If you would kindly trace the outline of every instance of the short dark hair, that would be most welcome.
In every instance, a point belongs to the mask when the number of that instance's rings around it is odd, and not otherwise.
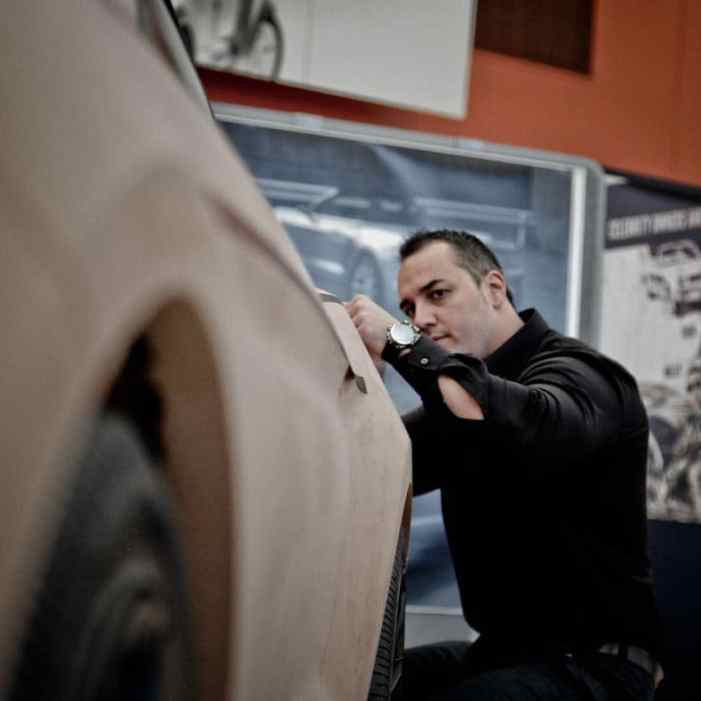
[[[400,262],[404,260],[422,249],[431,243],[442,242],[448,243],[454,250],[457,264],[471,275],[478,286],[486,274],[493,270],[497,270],[505,277],[504,271],[495,253],[476,235],[465,231],[440,229],[418,231],[404,241],[399,250]],[[507,297],[510,303],[513,304],[513,296],[511,290],[507,286]]]

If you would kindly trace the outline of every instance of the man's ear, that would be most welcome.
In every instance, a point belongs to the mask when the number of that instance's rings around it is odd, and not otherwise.
[[[498,270],[492,270],[485,274],[483,280],[489,301],[495,309],[500,309],[508,301],[507,294],[507,285],[503,274]]]

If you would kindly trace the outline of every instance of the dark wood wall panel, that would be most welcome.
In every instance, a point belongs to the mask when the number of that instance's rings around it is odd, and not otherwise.
[[[593,0],[478,0],[475,41],[475,47],[585,73],[589,72],[593,6]]]

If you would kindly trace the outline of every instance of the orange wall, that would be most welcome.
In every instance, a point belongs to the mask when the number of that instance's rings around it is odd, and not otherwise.
[[[564,152],[590,157],[612,168],[701,185],[701,130],[698,125],[701,108],[701,2],[694,0],[595,0],[592,72],[587,76],[481,50],[474,50],[468,116],[460,121],[209,71],[202,71],[206,88],[212,100],[297,112],[308,112],[330,117]]]

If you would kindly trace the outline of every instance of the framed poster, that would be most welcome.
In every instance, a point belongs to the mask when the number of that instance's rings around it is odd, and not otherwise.
[[[365,292],[401,319],[397,296],[398,248],[408,235],[419,229],[447,228],[472,231],[493,248],[502,263],[518,309],[536,306],[553,328],[594,342],[598,327],[597,305],[581,303],[583,294],[590,300],[597,291],[603,219],[603,175],[597,165],[578,158],[324,120],[319,118],[214,105],[221,126],[248,165],[301,256],[315,284],[343,299]],[[443,529],[438,492],[414,499],[408,587],[409,610],[441,611],[461,616],[457,589]],[[419,399],[412,390],[390,367],[385,378],[387,387],[400,413],[417,407]]]

